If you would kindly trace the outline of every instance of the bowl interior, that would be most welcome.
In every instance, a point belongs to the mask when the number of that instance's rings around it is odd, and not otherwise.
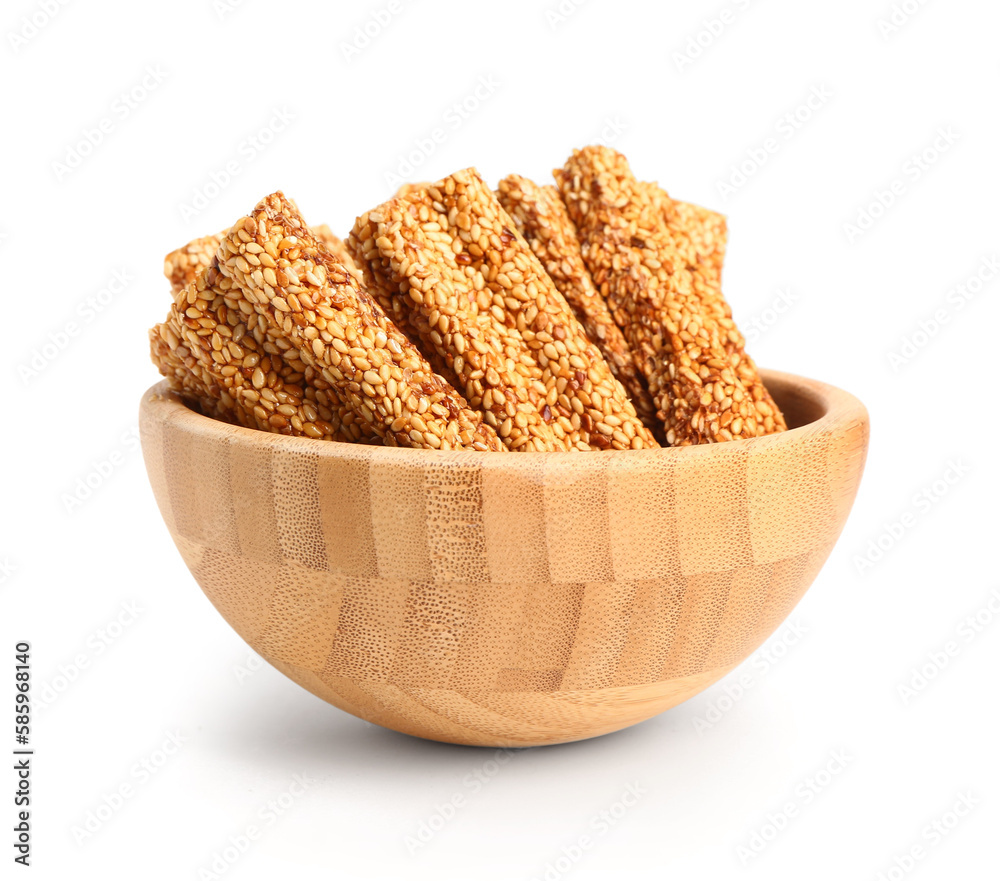
[[[829,400],[820,395],[813,389],[800,383],[793,383],[780,376],[772,375],[767,378],[766,385],[784,415],[789,430],[804,427],[821,419],[829,410]]]

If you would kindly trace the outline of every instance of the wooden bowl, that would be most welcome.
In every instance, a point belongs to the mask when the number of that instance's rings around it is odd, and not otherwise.
[[[787,416],[789,432],[720,444],[642,451],[494,454],[364,446],[281,436],[229,425],[196,414],[160,382],[143,397],[140,413],[141,441],[148,474],[163,518],[189,569],[215,607],[257,653],[306,689],[347,712],[397,731],[440,741],[483,746],[529,746],[566,742],[609,733],[649,718],[700,692],[748,657],[789,614],[825,562],[847,518],[863,471],[869,435],[867,410],[856,398],[827,384],[776,372],[764,372],[765,382]]]

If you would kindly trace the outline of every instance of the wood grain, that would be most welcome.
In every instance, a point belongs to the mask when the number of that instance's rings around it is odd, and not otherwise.
[[[139,414],[146,469],[165,522],[189,568],[212,603],[254,650],[293,680],[343,710],[398,731],[439,741],[488,746],[530,746],[573,741],[613,731],[654,716],[704,689],[746,659],[789,614],[817,574],[841,532],[861,479],[868,443],[868,413],[856,397],[819,382],[765,370],[763,379],[790,421],[788,432],[729,443],[652,450],[501,455],[366,446],[279,436],[217,422],[189,410],[162,382],[145,393]]]

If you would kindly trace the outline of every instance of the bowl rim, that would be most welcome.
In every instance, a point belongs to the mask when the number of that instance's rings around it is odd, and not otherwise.
[[[481,467],[500,466],[507,459],[474,450],[441,450],[346,443],[273,433],[223,422],[196,412],[162,379],[143,394],[140,406],[140,434],[147,421],[166,423],[203,439],[223,440],[240,446],[340,459],[375,460],[390,464],[449,464]],[[628,457],[629,461],[638,462],[644,457],[668,457],[676,461],[729,452],[757,450],[761,448],[784,447],[818,435],[842,431],[859,424],[867,426],[869,418],[865,405],[852,394],[827,383],[785,372],[761,369],[760,374],[766,386],[792,392],[822,411],[813,421],[776,434],[718,443],[637,450],[596,450],[581,456],[580,451],[524,452],[518,454],[518,462],[526,463],[525,457],[557,467],[571,464],[576,470],[590,463],[603,469],[610,457]]]

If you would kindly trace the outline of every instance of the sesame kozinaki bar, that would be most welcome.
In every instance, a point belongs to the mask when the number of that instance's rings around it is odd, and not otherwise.
[[[192,282],[210,264],[216,253],[223,234],[211,235],[198,238],[171,252],[164,259],[164,274],[170,282],[172,292],[176,293]]]
[[[630,397],[638,415],[651,430],[662,428],[644,378],[637,367],[631,351],[605,300],[597,290],[585,265],[577,232],[568,214],[557,189],[552,185],[541,186],[519,175],[511,175],[499,182],[497,193],[499,202],[511,217],[561,294],[565,297],[589,337],[597,346]]]
[[[687,248],[692,257],[692,261],[707,281],[717,289],[721,288],[721,276],[728,236],[726,216],[694,204],[673,199],[663,188],[652,182],[640,182],[640,186],[648,191],[649,196],[656,204],[666,228],[682,248]]]
[[[722,270],[728,238],[727,222],[725,216],[709,209],[690,203],[672,199],[673,218],[668,214],[668,223],[672,223],[687,234],[699,259],[707,278],[715,285],[721,286]]]
[[[150,331],[152,359],[177,392],[187,399],[196,401],[204,414],[252,428],[284,434],[345,442],[378,442],[378,436],[343,403],[315,368],[304,363],[296,350],[262,318],[229,279],[221,274],[215,258],[189,285],[176,292],[167,320]]]
[[[655,439],[637,416],[627,394],[524,239],[515,232],[515,224],[474,169],[467,169],[379,208],[379,219],[361,217],[348,243],[354,253],[363,255],[375,273],[409,302],[411,324],[416,316],[427,325],[416,329],[426,344],[437,346],[446,359],[454,353],[441,328],[460,336],[460,323],[453,319],[462,313],[486,327],[518,354],[516,363],[534,363],[541,375],[532,370],[532,388],[542,393],[532,400],[545,423],[551,425],[570,450],[657,447]]]
[[[231,423],[240,424],[233,407],[226,407],[221,400],[221,388],[213,381],[207,383],[202,380],[202,371],[197,365],[193,355],[182,341],[183,333],[172,310],[165,321],[150,329],[149,334],[151,360],[168,382],[170,387],[205,416]]]
[[[405,332],[422,341],[433,366],[464,393],[470,405],[483,411],[486,421],[495,427],[503,441],[511,451],[565,451],[569,449],[562,427],[552,425],[556,414],[544,411],[546,390],[541,380],[541,370],[528,351],[520,334],[495,320],[488,307],[491,299],[481,283],[465,273],[467,254],[455,254],[452,239],[425,209],[396,197],[359,217],[347,243],[384,309]]]
[[[757,435],[754,401],[728,361],[725,345],[714,322],[706,318],[686,259],[664,230],[656,205],[632,175],[623,156],[605,147],[588,147],[576,152],[555,175],[568,210],[579,232],[586,264],[642,366],[671,444],[680,445],[724,441]]]
[[[337,261],[343,264],[360,282],[361,278],[360,271],[348,250],[344,241],[335,235],[327,224],[319,224],[311,227],[311,231],[315,237],[324,243],[329,251]]]
[[[784,418],[762,381],[755,363],[745,350],[745,339],[734,322],[730,305],[723,295],[721,287],[721,269],[726,237],[726,224],[723,216],[691,204],[675,201],[657,184],[640,182],[638,187],[656,204],[663,230],[688,263],[694,287],[708,320],[715,322],[726,348],[727,358],[755,402],[754,410],[758,436],[786,430]]]
[[[434,372],[419,351],[389,319],[365,289],[310,231],[293,205],[278,191],[259,202],[251,215],[237,222],[222,242],[219,252],[221,272],[231,279],[254,308],[296,348],[303,362],[316,368],[344,403],[389,445],[451,449],[504,450],[493,428],[483,423],[482,414],[472,410],[454,388]]]
[[[164,259],[164,273],[171,284],[172,293],[176,293],[189,284],[211,263],[217,252],[222,239],[228,231],[224,231],[218,234],[200,237],[169,253]],[[332,231],[328,225],[323,224],[312,227],[313,234],[324,242],[333,255],[349,269],[356,270],[356,267],[344,244]]]

